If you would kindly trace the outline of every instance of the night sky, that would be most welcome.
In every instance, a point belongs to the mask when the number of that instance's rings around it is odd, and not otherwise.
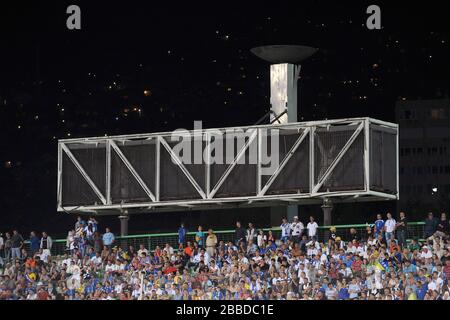
[[[317,47],[321,50],[303,65],[300,83],[299,120],[312,120],[366,116],[394,122],[394,106],[399,99],[442,98],[449,96],[450,80],[450,24],[446,7],[441,4],[406,5],[396,1],[370,3],[361,1],[352,6],[341,1],[297,1],[298,5],[266,7],[259,1],[245,6],[224,1],[209,1],[209,5],[201,4],[166,2],[166,7],[134,1],[117,2],[95,1],[85,2],[45,1],[45,5],[14,1],[14,8],[0,4],[0,231],[19,226],[23,232],[45,228],[62,235],[74,217],[56,213],[56,185],[57,139],[62,138],[167,131],[179,128],[191,129],[195,120],[202,120],[205,128],[253,124],[269,110],[269,66],[251,54],[249,48],[270,44],[299,44]],[[383,30],[368,30],[366,26],[368,4],[380,4]],[[81,7],[81,30],[70,31],[66,27],[66,7],[74,3]]]

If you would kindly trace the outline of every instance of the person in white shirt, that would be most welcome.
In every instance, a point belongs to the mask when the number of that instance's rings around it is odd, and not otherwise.
[[[396,223],[395,219],[392,218],[392,214],[391,213],[387,213],[387,219],[384,226],[385,230],[385,235],[387,244],[388,242],[389,244],[391,240],[394,239],[394,233],[396,225]]]
[[[266,243],[267,237],[268,236],[264,235],[264,231],[263,230],[259,230],[257,238],[257,244],[259,248],[262,248],[265,243]]]
[[[290,236],[291,232],[291,224],[289,223],[288,222],[286,218],[283,218],[282,221],[282,223],[280,227],[281,229],[281,241],[286,242]]]
[[[309,238],[315,240],[316,240],[317,236],[317,234],[318,224],[314,221],[314,217],[312,216],[310,216],[310,221],[307,225],[308,233]]]
[[[429,259],[432,258],[432,253],[427,246],[424,246],[422,249],[422,251],[420,255],[420,259],[421,258]]]
[[[138,251],[138,256],[141,257],[143,252],[144,253],[148,256],[148,251],[142,243],[140,246],[140,249]]]
[[[295,243],[299,243],[304,229],[304,227],[303,223],[298,220],[298,216],[295,216],[294,219],[293,223],[291,224],[292,234],[292,239],[294,242]]]

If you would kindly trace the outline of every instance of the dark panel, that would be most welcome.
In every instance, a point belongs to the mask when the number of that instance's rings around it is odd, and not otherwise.
[[[288,162],[267,191],[266,194],[280,194],[303,193],[307,193],[310,191],[309,184],[310,175],[309,168],[309,136],[307,136],[300,145]]]
[[[82,147],[76,147],[76,145],[69,145],[69,148],[76,159],[90,178],[104,196],[106,193],[106,149],[105,144],[99,144],[96,146],[82,145]]]
[[[362,131],[358,136],[333,170],[328,179],[326,179],[322,187],[318,192],[335,191],[362,190],[364,189],[364,132]]]
[[[95,193],[72,162],[63,151],[62,166],[62,206],[75,206],[88,205],[101,204],[100,200]]]
[[[161,144],[160,151],[160,201],[179,200],[199,199],[202,197],[192,185],[180,168],[174,163],[173,163],[170,155],[166,149]]]
[[[112,148],[111,151],[111,198],[113,203],[119,203],[123,202],[127,203],[134,202],[150,202],[151,200],[148,195],[147,195],[117,154]]]
[[[155,142],[146,140],[144,141],[140,141],[126,142],[124,145],[117,143],[118,146],[122,152],[153,194],[155,193],[155,179],[156,167],[155,163],[156,157],[156,153]]]

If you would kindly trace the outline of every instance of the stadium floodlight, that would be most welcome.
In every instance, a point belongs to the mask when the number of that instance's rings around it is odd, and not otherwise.
[[[313,47],[298,45],[269,45],[252,48],[251,52],[258,57],[270,63],[270,119],[271,123],[293,123],[298,121],[298,81],[301,68],[300,63],[314,54],[319,50]],[[282,214],[290,220],[299,213],[297,205],[290,205],[286,207],[286,212]],[[274,223],[282,217],[279,217],[281,212],[279,207],[272,209],[271,219]],[[270,184],[260,192],[265,192]]]
[[[271,109],[271,122],[281,123],[297,122],[298,109],[297,96],[298,89],[297,84],[301,67],[300,63],[314,54],[319,50],[313,47],[297,45],[269,45],[265,46],[256,47],[250,50],[256,56],[270,63],[270,87],[271,93],[270,97]]]

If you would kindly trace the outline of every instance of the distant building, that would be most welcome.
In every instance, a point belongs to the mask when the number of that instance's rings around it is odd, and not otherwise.
[[[400,198],[399,209],[405,210],[416,215],[422,215],[427,211],[432,211],[436,214],[450,209],[450,99],[442,99],[440,100],[429,100],[399,101],[396,106],[396,121],[399,125],[400,169]]]

